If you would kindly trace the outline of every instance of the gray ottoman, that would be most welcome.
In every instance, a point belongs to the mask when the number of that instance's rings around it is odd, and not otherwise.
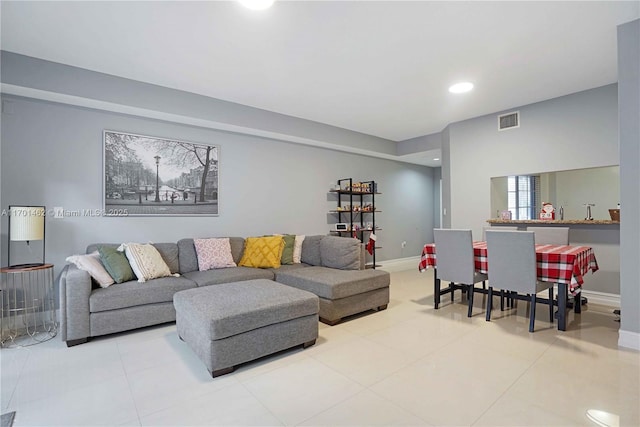
[[[299,345],[305,348],[314,344],[318,334],[318,318],[319,304],[318,297],[312,293],[294,288],[264,279],[259,279],[208,286],[177,292],[173,299],[176,312],[176,324],[179,337],[186,342],[206,366],[213,377],[231,373],[237,365],[283,350]]]

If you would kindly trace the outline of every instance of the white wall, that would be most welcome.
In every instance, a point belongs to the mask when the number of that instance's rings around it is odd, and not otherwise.
[[[563,205],[566,219],[581,219],[586,217],[587,211],[584,203],[592,203],[596,205],[591,208],[592,218],[597,219],[610,219],[608,209],[615,209],[620,199],[620,180],[618,167],[606,167],[604,168],[596,168],[565,171],[555,173],[555,187],[556,194],[555,199],[549,199],[556,202],[556,209]]]

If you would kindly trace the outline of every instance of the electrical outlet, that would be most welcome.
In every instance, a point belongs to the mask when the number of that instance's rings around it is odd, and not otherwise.
[[[405,248],[407,244],[406,240],[405,242],[404,240],[401,244],[401,248]]]

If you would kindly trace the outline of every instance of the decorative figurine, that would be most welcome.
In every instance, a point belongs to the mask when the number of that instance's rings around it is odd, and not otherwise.
[[[552,204],[548,202],[543,202],[542,207],[539,217],[539,219],[544,220],[554,220],[555,218],[555,209]]]

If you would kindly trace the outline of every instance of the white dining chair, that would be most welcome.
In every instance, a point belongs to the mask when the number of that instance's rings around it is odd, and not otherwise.
[[[476,272],[475,267],[472,234],[472,230],[450,229],[434,229],[434,237],[436,249],[436,272],[438,279],[448,281],[459,285],[465,287],[467,291],[468,307],[468,317],[471,317],[472,313],[474,290],[474,284],[487,280],[487,275]],[[453,287],[451,291],[453,297]],[[434,291],[439,292],[439,288]]]
[[[482,241],[486,241],[486,231],[490,230],[493,231],[518,231],[518,227],[516,226],[498,226],[494,227],[490,226],[483,226],[482,235]],[[482,284],[483,289],[486,289],[486,281],[483,281]],[[502,294],[501,297],[501,309],[503,309],[503,303]]]
[[[530,226],[532,227],[527,227],[527,231],[532,231],[535,236],[535,244],[562,245],[569,245],[569,227],[542,227]]]
[[[504,290],[519,293],[518,297],[525,293],[530,301],[530,315],[529,332],[533,332],[534,328],[537,294],[545,289],[549,289],[549,320],[553,323],[554,310],[553,299],[553,283],[537,281],[537,265],[535,247],[535,237],[533,232],[507,232],[487,231],[487,254],[489,285],[489,296],[487,306],[486,320],[490,322],[492,296],[494,287]]]
[[[482,241],[486,241],[486,231],[490,230],[491,231],[518,231],[518,227],[516,226],[494,226],[496,227],[490,226],[483,226],[482,235]]]

